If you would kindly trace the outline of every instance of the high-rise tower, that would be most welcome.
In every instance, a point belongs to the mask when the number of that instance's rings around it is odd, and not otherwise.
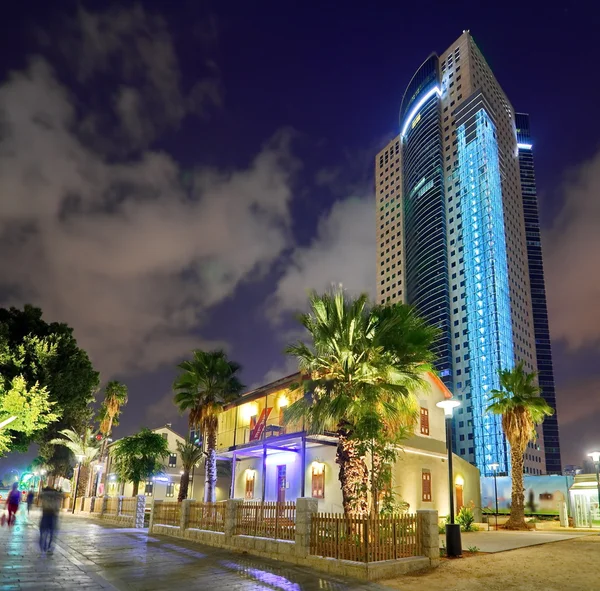
[[[405,301],[416,306],[422,314],[442,331],[437,347],[439,375],[462,403],[455,417],[455,451],[478,466],[483,474],[491,473],[490,464],[499,463],[501,472],[509,470],[508,452],[499,417],[485,413],[490,390],[499,387],[498,368],[509,368],[523,360],[527,371],[537,370],[533,314],[515,112],[469,33],[465,33],[440,56],[433,54],[424,61],[407,86],[400,108],[400,133],[376,157],[378,300],[384,302]],[[546,472],[542,437],[525,454],[525,472],[534,474]]]
[[[546,472],[552,474],[562,474],[558,423],[556,411],[556,403],[554,377],[546,297],[539,219],[537,193],[535,176],[532,139],[530,133],[529,114],[516,113],[515,118],[519,155],[520,173],[527,245],[527,251],[532,299],[533,319],[539,384],[542,389],[542,396],[554,410],[554,415],[546,418],[542,426],[545,449]]]

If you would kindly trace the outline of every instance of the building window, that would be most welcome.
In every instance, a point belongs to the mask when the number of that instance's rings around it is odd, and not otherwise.
[[[323,463],[319,462],[315,462],[312,466],[312,498],[323,499],[324,497],[325,468],[325,466]]]
[[[422,502],[432,502],[431,487],[431,474],[429,470],[422,470]]]
[[[172,482],[166,484],[166,497],[174,497],[174,491],[175,487],[174,483],[170,483]]]
[[[177,454],[175,453],[171,453],[169,456],[169,461],[168,465],[171,469],[172,468],[176,467],[177,463]]]
[[[427,408],[421,407],[420,412],[420,434],[428,436],[430,434],[429,427],[429,413]]]
[[[145,495],[148,496],[153,496],[153,489],[154,483],[151,481],[147,481],[145,484]]]
[[[245,487],[245,499],[253,499],[254,497],[255,474],[255,470],[246,470]]]
[[[161,433],[161,437],[166,440],[168,440],[168,434],[166,433]]]

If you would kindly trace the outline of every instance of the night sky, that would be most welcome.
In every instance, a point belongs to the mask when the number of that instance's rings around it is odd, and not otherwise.
[[[306,290],[342,283],[352,292],[375,289],[375,230],[372,185],[375,152],[398,132],[398,106],[412,74],[429,53],[446,49],[466,28],[470,30],[516,110],[530,113],[540,202],[564,464],[581,464],[585,453],[600,446],[600,273],[600,119],[597,108],[600,83],[593,67],[600,14],[589,1],[552,11],[547,2],[492,3],[362,2],[164,2],[12,2],[2,7],[0,68],[0,305],[38,304],[48,319],[68,322],[105,381],[117,378],[129,384],[130,400],[115,436],[127,435],[142,426],[157,427],[170,420],[183,431],[185,422],[170,401],[175,365],[194,347],[223,347],[244,367],[242,379],[250,387],[295,371],[281,350],[299,335],[291,314],[306,303]],[[23,463],[23,456],[2,461],[0,468]]]

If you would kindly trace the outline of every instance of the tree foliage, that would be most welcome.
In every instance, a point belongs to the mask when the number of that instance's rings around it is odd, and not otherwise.
[[[128,390],[126,385],[118,381],[109,381],[105,388],[104,398],[97,418],[100,426],[100,431],[103,436],[103,440],[99,458],[104,458],[108,439],[112,431],[113,426],[118,425],[118,418],[121,412],[122,408],[128,401]]]
[[[553,410],[541,396],[541,388],[536,384],[537,373],[527,373],[524,369],[524,362],[520,362],[514,369],[503,369],[499,371],[501,390],[491,390],[487,411],[501,416],[503,430],[511,449],[511,469],[512,483],[511,510],[509,520],[504,526],[508,529],[527,529],[524,518],[524,468],[523,457],[528,443],[537,439],[536,426],[543,422],[544,418],[553,414]]]
[[[58,433],[62,436],[48,441],[49,445],[55,446],[68,452],[71,452],[79,466],[78,481],[76,493],[77,497],[86,495],[90,484],[90,463],[98,456],[99,450],[99,446],[94,433],[91,427],[87,426],[82,431],[82,435],[71,429],[63,429]]]
[[[190,472],[195,465],[199,463],[204,456],[204,453],[199,446],[188,438],[183,442],[177,441],[177,450],[180,455],[182,463],[182,472],[180,482],[180,487],[178,497],[178,501],[181,501],[187,498],[188,489],[190,480]]]
[[[69,457],[64,447],[50,445],[51,440],[56,438],[61,430],[68,428],[80,431],[87,425],[91,417],[91,404],[98,386],[98,373],[94,370],[86,352],[79,348],[70,327],[62,323],[48,323],[43,320],[41,309],[26,305],[23,310],[13,308],[0,310],[0,339],[4,353],[0,360],[0,372],[8,383],[18,376],[22,376],[28,390],[37,384],[40,390],[46,391],[54,413],[61,418],[42,429],[32,432],[17,432],[12,424],[9,429],[14,438],[12,448],[25,449],[33,441],[40,444],[40,453],[49,464],[53,465],[57,473],[65,473],[69,466]]]
[[[175,403],[182,412],[189,411],[189,427],[200,427],[206,445],[205,478],[205,502],[214,502],[216,493],[217,468],[216,453],[216,440],[218,425],[218,417],[226,405],[238,399],[244,387],[236,375],[241,368],[239,364],[229,360],[223,351],[207,352],[195,349],[192,360],[183,362],[177,366],[181,372],[174,382]]]
[[[155,476],[163,473],[164,469],[162,462],[169,454],[168,442],[159,434],[145,428],[135,434],[118,440],[112,447],[112,455],[114,462],[115,471],[122,482],[133,482],[134,487],[133,496],[138,495],[139,483]]]
[[[0,430],[0,456],[10,451],[16,433],[29,437],[46,428],[52,423],[58,420],[59,415],[53,411],[54,404],[50,402],[47,390],[39,387],[37,383],[28,388],[25,379],[20,375],[13,378],[10,383],[6,383],[0,375],[0,422],[15,417],[8,425]]]
[[[339,441],[336,460],[340,467],[340,479],[345,513],[364,513],[368,511],[367,492],[371,485],[376,508],[382,478],[388,478],[392,474],[382,465],[369,484],[368,471],[365,459],[367,445],[372,453],[384,455],[388,464],[390,455],[403,434],[414,426],[417,418],[418,404],[413,394],[416,389],[425,387],[424,374],[431,370],[433,344],[438,334],[436,329],[431,327],[409,307],[399,304],[383,307],[370,307],[366,294],[354,299],[346,296],[341,288],[321,295],[313,292],[310,296],[310,312],[299,316],[299,320],[309,334],[309,344],[301,342],[288,346],[286,352],[298,360],[300,371],[306,378],[299,386],[305,394],[288,408],[284,416],[288,422],[304,419],[310,432],[335,431]]]

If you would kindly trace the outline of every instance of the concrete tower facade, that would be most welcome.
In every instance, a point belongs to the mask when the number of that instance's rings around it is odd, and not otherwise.
[[[408,84],[400,109],[400,134],[376,156],[376,190],[378,209],[378,299],[381,303],[403,301],[415,305],[423,315],[442,330],[437,349],[439,375],[462,403],[455,416],[455,452],[479,467],[482,474],[491,474],[490,464],[499,463],[501,473],[509,470],[508,449],[498,417],[485,413],[490,390],[499,387],[498,368],[509,368],[522,361],[527,371],[537,371],[537,364],[519,156],[514,110],[468,31],[464,32],[443,54],[428,56]],[[535,474],[546,472],[542,437],[526,451],[525,472]],[[393,173],[390,154],[393,146],[394,160]]]

